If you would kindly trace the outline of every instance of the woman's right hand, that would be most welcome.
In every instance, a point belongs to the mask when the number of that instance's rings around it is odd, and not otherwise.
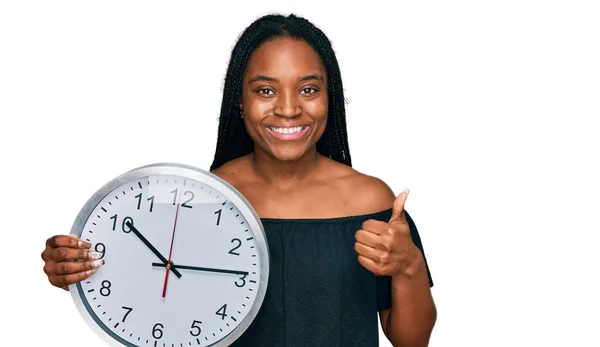
[[[88,278],[93,274],[96,268],[104,264],[104,260],[99,259],[103,254],[90,249],[92,244],[71,235],[57,235],[50,238],[46,242],[46,246],[41,256],[45,263],[44,267],[44,271],[48,277],[49,282],[56,287],[62,288],[68,291],[68,286]]]

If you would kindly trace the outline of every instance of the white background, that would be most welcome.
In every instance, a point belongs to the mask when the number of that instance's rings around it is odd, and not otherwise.
[[[412,190],[406,206],[418,225],[435,282],[433,292],[440,314],[429,346],[598,346],[599,270],[598,242],[600,198],[600,126],[600,12],[594,1],[419,1],[392,6],[374,1],[355,5],[305,1],[289,4],[274,1],[225,3],[192,1],[163,2],[151,1],[5,1],[0,5],[1,227],[2,286],[2,339],[12,345],[103,346],[81,319],[68,293],[50,286],[43,272],[40,254],[49,235],[68,233],[78,211],[95,190],[114,177],[137,166],[162,161],[181,162],[208,169],[214,153],[223,79],[230,51],[242,30],[255,18],[272,11],[293,12],[308,17],[331,38],[341,66],[346,93],[348,130],[354,168],[385,180],[397,193],[407,186]]]

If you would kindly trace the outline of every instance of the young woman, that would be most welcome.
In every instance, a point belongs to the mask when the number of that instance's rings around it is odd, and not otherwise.
[[[264,225],[271,254],[271,269],[268,288],[262,307],[248,330],[235,342],[234,346],[378,346],[377,311],[384,332],[394,346],[427,346],[436,318],[436,310],[430,289],[433,284],[415,224],[403,207],[408,191],[396,196],[383,181],[353,170],[348,146],[342,81],[336,58],[328,38],[307,20],[294,16],[267,15],[255,21],[242,34],[233,50],[226,75],[216,150],[211,172],[230,183],[244,195],[257,211]],[[51,284],[63,288],[92,276],[95,265],[89,243],[66,235],[56,235],[49,239],[42,254],[45,264],[44,270]],[[87,262],[68,262],[73,259],[85,259]]]

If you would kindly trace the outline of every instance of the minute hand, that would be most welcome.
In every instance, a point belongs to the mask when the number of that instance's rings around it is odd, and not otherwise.
[[[158,258],[166,264],[167,263],[167,259],[163,256],[160,253],[139,231],[134,227],[133,223],[127,221],[126,224],[133,232]],[[171,266],[170,268],[173,273],[179,278],[183,277],[182,276],[179,271],[178,271]]]
[[[241,275],[248,275],[248,272],[242,271],[222,269],[211,268],[199,267],[183,265],[178,265],[171,263],[171,269],[175,268],[178,269],[185,269],[190,270],[210,272],[223,273]],[[152,266],[159,267],[166,267],[166,262],[164,263],[152,263]]]

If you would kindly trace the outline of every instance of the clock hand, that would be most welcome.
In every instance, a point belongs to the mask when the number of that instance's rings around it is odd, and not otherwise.
[[[126,224],[133,232],[159,259],[165,263],[167,263],[167,259],[163,257],[160,253],[142,234],[135,228],[131,222],[127,221]],[[180,279],[182,275],[175,268],[174,270],[171,266],[171,271]]]
[[[231,270],[211,268],[200,267],[181,265],[175,265],[175,264],[171,262],[170,264],[170,268],[173,269],[173,268],[182,269],[201,271],[212,272],[232,274],[243,275],[247,275],[250,273],[243,271]],[[167,263],[152,263],[152,266],[159,267],[166,267]]]
[[[166,270],[164,283],[162,295],[163,299],[166,295],[166,292],[168,280],[168,277],[172,263],[171,262],[171,258],[173,247],[174,238],[176,229],[179,208],[180,206],[179,201],[180,203],[180,194],[178,194],[177,201],[176,213],[175,218],[172,234],[172,237],[170,247],[169,258],[167,262],[166,263]],[[176,195],[178,192],[178,190],[176,190]]]

